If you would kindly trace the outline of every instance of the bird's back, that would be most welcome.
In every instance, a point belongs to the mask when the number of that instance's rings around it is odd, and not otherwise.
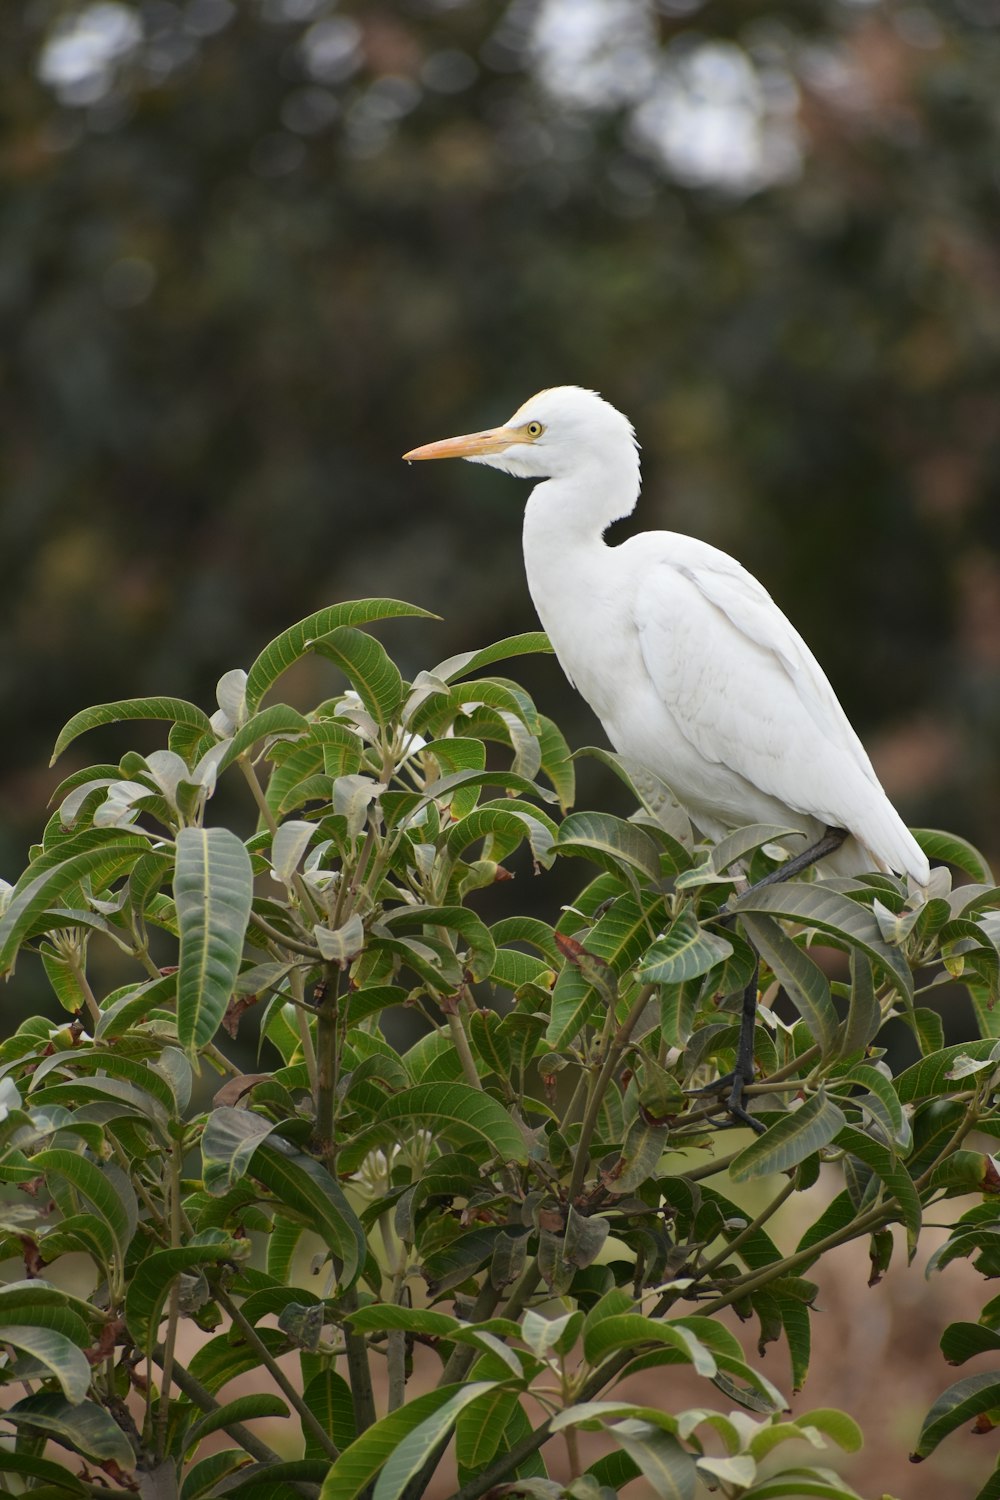
[[[703,542],[673,532],[644,533],[615,548],[602,547],[601,565],[582,558],[576,589],[565,575],[558,622],[543,619],[566,671],[598,714],[616,747],[663,778],[697,823],[709,835],[753,821],[786,823],[814,839],[825,826],[844,827],[855,837],[833,865],[841,870],[880,867],[906,872],[925,884],[928,863],[884,793],[868,756],[812,652],[761,585],[735,560]],[[567,575],[572,574],[572,553],[566,557]]]

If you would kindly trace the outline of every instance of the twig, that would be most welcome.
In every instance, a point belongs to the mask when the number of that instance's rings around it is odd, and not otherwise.
[[[339,1451],[327,1432],[292,1384],[254,1328],[224,1290],[217,1284],[212,1288],[215,1298],[227,1313],[246,1341],[258,1356],[276,1384],[298,1415],[303,1425],[317,1441],[325,1454],[333,1461],[339,1457]]]

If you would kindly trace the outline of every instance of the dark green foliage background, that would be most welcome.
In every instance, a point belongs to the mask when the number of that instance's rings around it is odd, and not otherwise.
[[[1000,842],[996,736],[1000,577],[995,550],[999,493],[997,142],[998,13],[992,4],[666,3],[652,9],[663,55],[705,39],[731,39],[796,77],[801,175],[755,194],[685,186],[638,146],[626,110],[573,107],[549,93],[532,69],[533,4],[252,0],[236,6],[135,4],[146,39],[92,105],[62,104],[36,71],[48,37],[83,5],[36,0],[0,15],[4,360],[0,374],[0,537],[8,634],[0,681],[10,734],[0,775],[4,867],[18,869],[41,788],[35,778],[58,727],[80,704],[157,689],[204,697],[221,670],[248,659],[283,622],[340,597],[395,592],[441,612],[440,653],[534,623],[519,564],[519,487],[466,465],[405,472],[396,455],[416,442],[501,420],[536,387],[564,381],[595,385],[636,420],[647,464],[641,523],[690,529],[742,557],[765,581],[823,659],[911,820],[953,827],[995,850]],[[357,64],[338,79],[309,77],[301,38],[329,13],[360,26]],[[593,724],[549,664],[535,685],[574,743],[595,737]],[[304,134],[302,89],[319,87],[336,118]],[[428,85],[442,52],[469,77],[456,93]],[[148,295],[122,290],[122,260],[153,268]],[[394,638],[405,671],[427,651]],[[407,103],[395,121],[377,115],[387,98]],[[825,86],[835,59],[842,85]]]

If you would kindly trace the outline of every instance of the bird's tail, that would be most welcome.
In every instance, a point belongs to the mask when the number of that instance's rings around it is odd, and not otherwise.
[[[883,871],[908,875],[918,886],[925,887],[930,879],[929,860],[883,792],[877,806],[867,808],[863,836],[855,834],[854,839],[871,857],[875,867]]]

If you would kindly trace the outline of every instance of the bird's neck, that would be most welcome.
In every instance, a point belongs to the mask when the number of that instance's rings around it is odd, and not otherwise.
[[[540,618],[571,680],[579,677],[570,660],[575,655],[572,623],[581,609],[599,616],[610,580],[609,550],[602,535],[613,522],[634,510],[639,490],[638,455],[631,449],[629,463],[602,464],[599,460],[570,476],[552,478],[537,485],[529,497],[524,514],[523,547],[528,587]]]
[[[613,522],[630,514],[636,506],[640,487],[639,455],[633,444],[627,443],[608,452],[589,454],[585,463],[578,462],[571,474],[551,478],[538,484],[530,494],[525,510],[523,535],[526,556],[529,550],[556,551],[575,546],[601,546],[603,534]]]

